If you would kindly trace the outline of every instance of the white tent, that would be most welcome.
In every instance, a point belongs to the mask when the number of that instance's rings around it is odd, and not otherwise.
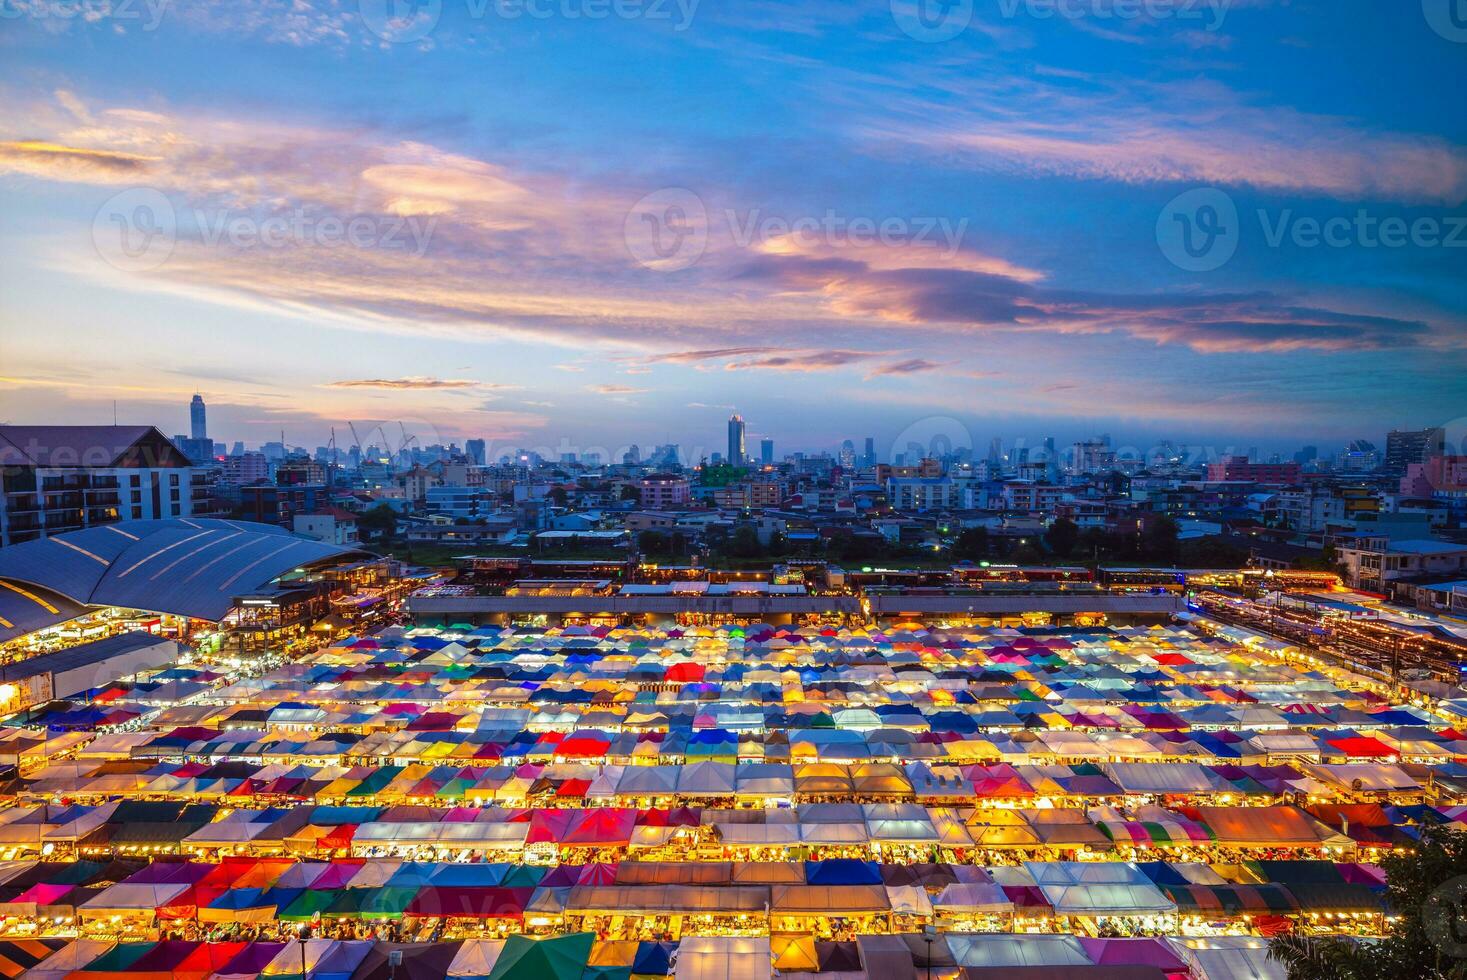
[[[679,948],[673,974],[674,980],[771,980],[773,956],[769,937],[690,936],[683,939]]]

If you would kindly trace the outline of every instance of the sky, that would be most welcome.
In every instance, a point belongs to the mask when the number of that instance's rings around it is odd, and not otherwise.
[[[0,423],[151,423],[185,433],[190,395],[204,394],[215,439],[339,444],[416,438],[581,452],[676,441],[692,456],[721,450],[730,411],[783,452],[875,437],[881,452],[937,438],[979,445],[1103,434],[1138,446],[1164,438],[1218,448],[1332,446],[1399,427],[1463,424],[1467,400],[1467,11],[1460,0],[67,0],[0,0]]]

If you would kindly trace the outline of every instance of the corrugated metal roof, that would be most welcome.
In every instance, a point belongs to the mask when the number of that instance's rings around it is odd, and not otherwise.
[[[294,569],[352,553],[350,549],[297,536],[278,526],[208,518],[178,518],[153,521],[130,521],[73,532],[0,549],[0,580],[42,587],[83,605],[127,607],[217,621],[228,612],[233,596],[260,591],[276,578]],[[58,623],[77,614],[72,611],[53,620]]]
[[[45,674],[62,672],[161,644],[176,645],[174,641],[139,631],[123,633],[53,653],[6,665],[0,666],[0,681],[13,682]]]

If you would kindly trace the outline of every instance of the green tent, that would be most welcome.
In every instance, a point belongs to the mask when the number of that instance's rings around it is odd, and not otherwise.
[[[498,883],[500,887],[538,887],[539,883],[546,875],[549,869],[541,866],[517,864],[509,867],[504,876]]]
[[[119,943],[88,964],[85,972],[94,972],[101,973],[110,972],[117,973],[126,972],[132,965],[157,946],[157,942],[142,942],[138,943]]]
[[[577,933],[538,940],[515,934],[508,938],[488,980],[580,980],[590,957],[595,938],[594,933]]]
[[[309,921],[318,913],[325,916],[341,890],[335,889],[307,889],[286,907],[279,911],[278,916],[281,921]]]
[[[323,915],[331,917],[373,919],[400,918],[420,889],[416,886],[394,887],[376,888],[347,888],[340,891]]]

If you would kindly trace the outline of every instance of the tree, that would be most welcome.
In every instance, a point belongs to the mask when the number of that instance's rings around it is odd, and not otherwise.
[[[1142,533],[1139,550],[1142,557],[1151,560],[1171,563],[1177,561],[1178,543],[1178,525],[1168,516],[1158,516],[1147,525]]]
[[[745,524],[736,528],[728,547],[728,552],[732,557],[743,558],[753,558],[760,557],[763,553],[763,548],[759,540],[757,529],[752,525]]]
[[[384,540],[394,537],[396,533],[397,521],[397,513],[390,505],[382,503],[361,514],[358,519],[358,525],[360,530],[367,532],[369,537],[378,537]]]
[[[1433,825],[1423,826],[1421,839],[1414,850],[1394,852],[1379,862],[1387,876],[1386,903],[1397,917],[1389,923],[1387,935],[1377,942],[1364,944],[1337,937],[1283,936],[1270,942],[1269,956],[1284,965],[1291,980],[1460,980],[1467,975],[1467,833]]]
[[[640,502],[640,491],[635,485],[629,484],[622,484],[620,491],[620,499],[624,501],[629,501]]]
[[[987,557],[989,550],[989,537],[987,529],[981,526],[964,529],[958,536],[953,545],[952,550],[954,556],[960,560],[979,561]]]
[[[1061,517],[1055,519],[1046,531],[1044,536],[1046,544],[1055,555],[1065,557],[1069,556],[1074,550],[1079,541],[1080,534],[1079,527],[1073,521],[1066,518]]]
[[[647,555],[661,554],[667,551],[668,545],[666,536],[656,530],[645,530],[637,537],[637,544],[640,552]]]
[[[549,495],[555,506],[563,508],[567,506],[568,500],[568,494],[564,487],[560,486],[552,488]]]

